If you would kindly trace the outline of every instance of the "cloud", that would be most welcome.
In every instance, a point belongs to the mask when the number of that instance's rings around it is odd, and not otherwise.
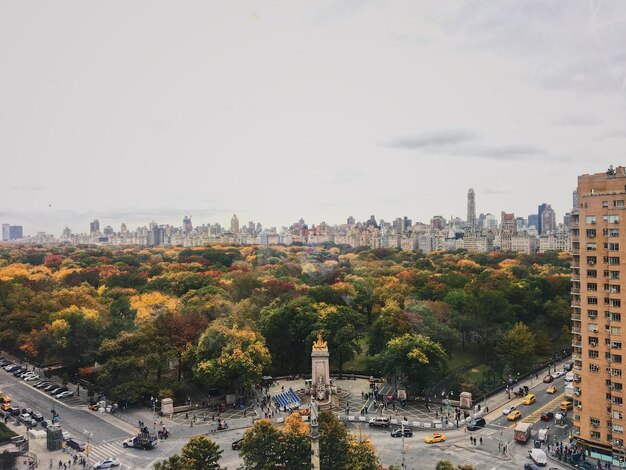
[[[483,138],[472,132],[461,130],[444,130],[408,137],[396,138],[385,145],[389,147],[404,150],[427,151],[431,153],[435,153],[453,156],[513,161],[526,159],[545,153],[541,149],[528,145],[489,145],[482,143]]]
[[[393,140],[385,146],[402,149],[430,149],[438,147],[446,147],[460,144],[476,140],[478,137],[474,134],[470,132],[461,130],[444,130],[435,132],[423,134],[418,136],[403,137]]]
[[[574,126],[587,127],[594,126],[601,123],[599,119],[590,116],[572,115],[566,115],[559,119],[553,123],[560,126]]]

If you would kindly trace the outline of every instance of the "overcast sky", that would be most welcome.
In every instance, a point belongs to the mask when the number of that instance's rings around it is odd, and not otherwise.
[[[227,225],[235,212],[243,224],[250,220],[281,227],[303,218],[309,223],[343,223],[349,214],[361,221],[373,214],[388,221],[401,215],[426,223],[435,214],[465,217],[467,189],[475,188],[477,211],[499,215],[502,210],[526,217],[545,201],[555,208],[559,222],[570,207],[577,176],[622,164],[626,141],[626,2],[574,1],[312,1],[245,2],[177,1],[74,1],[34,2],[0,0],[0,223],[24,224],[27,234],[46,229],[58,235],[65,224],[77,232],[88,232],[88,221],[95,217],[117,229],[122,221],[131,227],[151,221],[180,224],[187,212],[196,224],[216,221]]]

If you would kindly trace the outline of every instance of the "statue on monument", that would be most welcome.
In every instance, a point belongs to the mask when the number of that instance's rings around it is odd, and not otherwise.
[[[310,409],[311,425],[312,426],[318,426],[318,405],[316,400],[315,399],[311,399]]]

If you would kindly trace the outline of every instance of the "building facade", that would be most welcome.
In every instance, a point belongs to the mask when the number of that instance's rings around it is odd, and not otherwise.
[[[578,206],[572,214],[572,319],[574,374],[574,411],[573,416],[574,434],[579,443],[589,450],[610,455],[624,452],[624,368],[622,350],[622,300],[626,301],[621,292],[622,285],[626,289],[626,268],[626,211],[626,173],[624,167],[619,167],[614,171],[578,177],[577,197]]]

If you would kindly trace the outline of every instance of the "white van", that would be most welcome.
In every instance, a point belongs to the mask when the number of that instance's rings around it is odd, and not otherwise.
[[[547,441],[548,429],[541,429],[538,431],[538,435],[537,439],[540,441],[545,442]]]
[[[568,372],[567,374],[566,372],[565,379],[563,379],[567,382],[573,382],[574,378],[574,373],[572,372]]]
[[[532,460],[539,466],[543,466],[547,465],[547,457],[546,453],[542,450],[540,449],[534,448],[528,451],[529,455]]]

